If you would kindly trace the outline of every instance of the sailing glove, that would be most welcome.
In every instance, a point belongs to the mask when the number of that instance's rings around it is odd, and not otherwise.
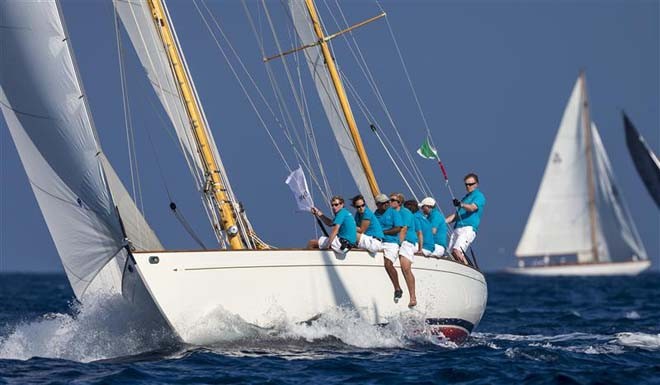
[[[460,206],[462,202],[455,198],[453,200],[453,205],[456,207],[460,207]]]

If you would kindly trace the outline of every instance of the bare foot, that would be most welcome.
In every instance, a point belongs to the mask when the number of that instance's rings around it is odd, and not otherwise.
[[[416,306],[417,304],[417,303],[416,299],[411,299],[408,305],[409,308],[412,308]]]

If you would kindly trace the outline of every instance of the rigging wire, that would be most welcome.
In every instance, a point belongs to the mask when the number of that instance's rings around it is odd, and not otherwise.
[[[412,93],[425,128],[431,145],[435,148],[437,148],[434,141],[426,118],[418,96],[406,65],[397,40],[390,22],[386,16],[385,20],[395,48],[408,82],[410,89]],[[452,199],[456,198],[454,194],[448,179],[446,179],[445,184],[449,192]],[[383,8],[378,0],[374,0],[380,10],[384,12]],[[441,165],[442,163],[438,155],[438,161]]]
[[[373,75],[362,51],[353,33],[349,33],[342,36],[348,48],[375,96],[399,140],[400,145],[407,159],[410,168],[406,167],[412,178],[416,180],[416,183],[422,192],[425,193],[430,190],[423,177],[401,137],[397,126]],[[349,26],[347,19],[338,2],[335,2],[343,21],[344,26]],[[335,24],[339,30],[343,28],[329,7],[326,3],[329,13],[332,17]],[[403,164],[405,163],[397,151],[396,154]],[[388,139],[388,143],[393,149],[394,147]],[[349,79],[345,75],[344,79]]]
[[[115,36],[117,45],[120,80],[123,107],[124,121],[128,151],[129,166],[131,178],[132,196],[133,200],[140,203],[140,211],[144,213],[144,210],[137,162],[137,157],[135,149],[135,142],[134,131],[131,116],[129,96],[128,97],[124,57],[124,53],[119,26],[119,17],[115,8],[113,6],[114,14],[114,18]],[[136,178],[138,181],[136,184]],[[138,200],[138,195],[140,199]]]
[[[287,124],[283,128],[285,137],[292,148],[296,157],[300,163],[307,171],[318,190],[328,199],[329,195],[329,184],[320,160],[320,155],[318,154],[316,140],[311,129],[305,131],[309,133],[306,137],[310,138],[311,144],[315,158],[316,163],[319,168],[321,176],[321,180],[319,180],[311,165],[311,160],[308,153],[304,157],[299,148],[304,146],[298,135],[293,135]],[[266,63],[266,71],[282,115],[286,115],[291,126],[295,127],[291,114],[284,102],[285,99],[271,67],[270,63]],[[266,57],[263,42],[258,33],[251,13],[244,0],[243,5],[253,32],[259,44],[262,56]],[[298,96],[293,85],[294,83],[290,74],[287,61],[284,58],[283,65],[288,75],[289,85],[295,99],[299,100]],[[278,37],[271,20],[269,24],[271,32],[278,47],[280,49]],[[270,20],[270,15],[265,3],[261,2],[267,19]],[[312,123],[303,119],[303,125],[308,128]],[[298,141],[299,145],[295,144],[293,138],[295,136]],[[300,102],[296,104],[300,107]],[[300,116],[304,116],[303,111]]]
[[[129,162],[133,191],[133,198],[135,201],[136,178],[140,200],[140,211],[142,215],[146,215],[144,208],[144,201],[142,196],[141,180],[138,169],[134,174],[134,163],[137,170],[137,153],[135,143],[135,131],[131,117],[131,104],[129,99],[125,65],[125,55],[119,27],[119,18],[116,10],[113,6],[117,45],[118,49],[119,66],[121,82],[122,98],[124,109],[124,115],[129,151]],[[161,180],[170,203],[170,207],[178,220],[191,237],[204,249],[206,248],[201,240],[195,233],[183,214],[180,210],[172,209],[172,206],[176,207],[170,190],[167,184],[163,171],[148,125],[146,132],[154,156]],[[168,126],[157,112],[156,114],[161,121],[160,127]],[[168,130],[165,130],[169,137],[176,143],[176,141]],[[157,110],[153,104],[152,100],[148,99],[151,104],[153,111]],[[181,146],[175,146],[181,150]]]

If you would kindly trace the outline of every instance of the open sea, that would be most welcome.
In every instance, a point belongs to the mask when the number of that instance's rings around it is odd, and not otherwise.
[[[340,309],[324,315],[311,325],[286,324],[270,330],[257,329],[228,314],[218,315],[217,322],[202,326],[210,342],[204,346],[183,345],[164,333],[146,333],[120,310],[113,299],[85,305],[77,305],[64,275],[23,274],[0,274],[0,384],[231,384],[236,383],[305,384],[312,383],[335,384],[423,384],[440,383],[463,384],[660,384],[660,274],[655,273],[633,278],[531,278],[497,274],[488,274],[489,296],[487,311],[476,331],[464,345],[458,346],[418,336],[403,323],[382,327],[365,324],[350,311]]]

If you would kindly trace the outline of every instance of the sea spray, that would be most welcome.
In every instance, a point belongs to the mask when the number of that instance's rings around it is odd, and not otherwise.
[[[70,314],[48,313],[35,320],[22,322],[14,326],[9,334],[0,341],[0,359],[28,359],[34,357],[42,357],[63,359],[84,362],[138,354],[172,343],[174,337],[165,330],[146,330],[142,328],[140,319],[134,318],[129,304],[119,295],[100,295],[93,297],[88,297],[84,304],[74,303],[70,304]]]

